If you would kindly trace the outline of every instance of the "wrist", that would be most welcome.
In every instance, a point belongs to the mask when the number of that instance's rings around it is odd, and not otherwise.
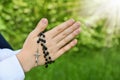
[[[24,50],[22,50],[16,55],[24,71],[24,72],[28,72],[29,71],[33,68],[35,64],[33,55],[32,55]]]

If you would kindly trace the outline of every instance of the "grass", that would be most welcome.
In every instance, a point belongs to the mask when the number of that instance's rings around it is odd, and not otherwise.
[[[77,51],[76,51],[73,49],[58,59],[55,63],[51,65],[46,69],[42,66],[36,68],[27,73],[26,72],[26,76],[25,80],[120,80],[120,58],[120,52],[119,48],[120,46],[118,46],[110,48],[92,49],[80,46],[82,47]]]

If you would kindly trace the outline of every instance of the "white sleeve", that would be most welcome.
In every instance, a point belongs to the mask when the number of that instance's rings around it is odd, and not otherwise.
[[[13,52],[14,55],[8,56],[10,57],[5,58],[7,59],[2,59],[0,62],[0,80],[24,80],[25,77],[24,72],[15,54],[14,54],[14,52],[15,51],[11,51],[11,54]],[[0,53],[3,53],[1,51],[0,49]],[[3,54],[0,54],[1,57],[2,55]],[[5,53],[4,51],[3,55],[4,53]]]
[[[4,48],[5,49],[0,49],[0,61],[1,61],[9,57],[18,53],[19,53],[20,50],[18,50],[14,51],[10,49]]]

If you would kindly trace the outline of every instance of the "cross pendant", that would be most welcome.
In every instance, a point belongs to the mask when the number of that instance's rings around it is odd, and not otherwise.
[[[35,62],[37,63],[38,66],[38,59],[40,55],[38,49],[35,55],[34,53],[35,58]]]

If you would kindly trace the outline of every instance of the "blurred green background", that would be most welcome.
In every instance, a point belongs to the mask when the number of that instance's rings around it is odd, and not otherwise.
[[[103,30],[103,25],[104,21],[102,20],[95,25],[91,27],[86,27],[88,26],[84,25],[85,18],[84,18],[79,14],[80,10],[80,2],[83,0],[31,0],[0,0],[0,33],[2,33],[15,50],[20,49],[22,46],[27,36],[35,27],[41,18],[45,17],[48,18],[49,22],[49,26],[47,28],[48,31],[50,29],[70,18],[73,18],[81,22],[81,32],[78,37],[77,35],[78,43],[76,47],[75,47],[71,50],[58,59],[57,59],[55,63],[49,66],[49,68],[45,69],[44,66],[41,66],[31,70],[30,72],[26,73],[26,77],[25,80],[120,80],[120,36],[112,35],[112,36],[109,41],[105,39],[107,38],[105,37],[110,36],[106,34],[106,30]]]

